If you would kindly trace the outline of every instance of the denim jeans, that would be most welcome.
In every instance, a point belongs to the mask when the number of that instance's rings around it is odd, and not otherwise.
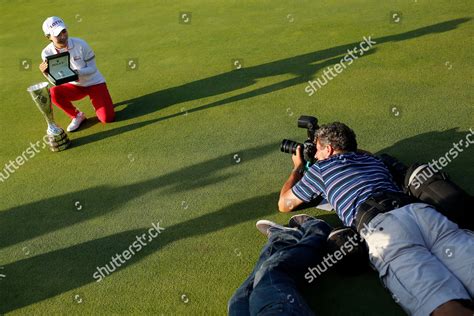
[[[270,228],[271,233],[268,242],[263,248],[260,256],[251,274],[236,291],[228,303],[228,312],[229,316],[252,315],[314,315],[297,289],[307,284],[303,277],[309,267],[317,265],[325,254],[326,240],[332,228],[327,223],[318,219],[306,221],[298,230],[281,230]]]

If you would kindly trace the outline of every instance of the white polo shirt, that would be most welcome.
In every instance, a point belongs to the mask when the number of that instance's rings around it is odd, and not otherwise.
[[[69,37],[67,48],[61,49],[57,49],[52,42],[42,50],[41,59],[46,62],[46,56],[52,55],[67,51],[70,53],[70,58],[71,68],[78,71],[79,77],[78,81],[69,82],[72,84],[85,87],[94,85],[104,83],[105,79],[96,67],[95,60],[95,55],[93,51],[85,41],[79,38],[75,38]]]

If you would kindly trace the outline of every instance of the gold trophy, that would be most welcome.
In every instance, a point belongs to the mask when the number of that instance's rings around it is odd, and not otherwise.
[[[48,124],[47,133],[48,144],[51,150],[55,152],[62,151],[68,148],[71,143],[65,131],[54,122],[53,113],[48,85],[48,82],[43,82],[30,86],[27,90]]]

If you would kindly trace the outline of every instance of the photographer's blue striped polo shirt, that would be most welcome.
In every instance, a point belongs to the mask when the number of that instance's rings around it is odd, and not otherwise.
[[[382,161],[371,155],[351,152],[349,153],[339,154],[313,164],[303,177],[292,189],[293,193],[301,200],[308,202],[322,194],[334,208],[338,216],[346,226],[351,226],[354,218],[357,207],[370,196],[377,192],[384,192],[389,191],[400,192],[400,189],[395,185],[389,172]]]

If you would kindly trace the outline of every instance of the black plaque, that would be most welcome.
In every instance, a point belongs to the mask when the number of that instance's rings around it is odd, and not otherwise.
[[[64,52],[59,54],[51,55],[46,57],[48,65],[47,71],[49,80],[55,85],[59,85],[65,83],[78,80],[78,74],[72,70],[70,66],[70,56],[69,52]]]

